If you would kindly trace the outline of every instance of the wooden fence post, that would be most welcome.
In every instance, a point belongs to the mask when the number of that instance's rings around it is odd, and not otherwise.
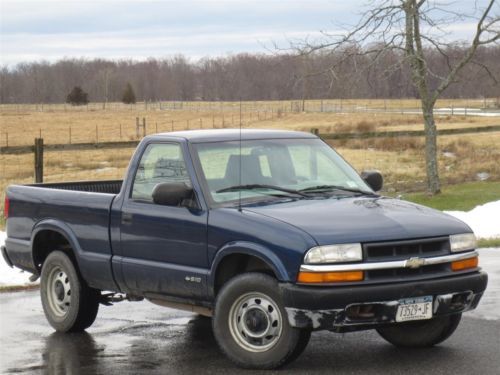
[[[43,138],[35,138],[34,149],[34,159],[35,179],[35,183],[42,183],[43,181]]]
[[[143,137],[145,137],[147,133],[146,124],[146,120],[143,116],[142,122],[143,130]]]

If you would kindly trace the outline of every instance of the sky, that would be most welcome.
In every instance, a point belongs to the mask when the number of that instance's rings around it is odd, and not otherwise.
[[[289,47],[289,41],[319,38],[321,31],[336,32],[346,26],[355,24],[367,0],[165,0],[161,1],[135,0],[57,0],[0,0],[0,65],[12,66],[21,62],[43,60],[52,62],[65,57],[72,58],[146,59],[150,57],[162,58],[182,54],[194,60],[207,56],[225,56],[242,52],[263,53],[274,51],[274,43],[283,48]],[[471,31],[474,25],[464,20],[452,26],[455,34],[465,34]],[[467,9],[473,0],[456,0],[456,9]]]

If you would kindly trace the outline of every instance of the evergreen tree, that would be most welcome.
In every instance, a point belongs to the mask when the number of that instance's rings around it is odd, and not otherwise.
[[[122,96],[122,102],[126,104],[135,104],[136,102],[136,98],[132,85],[129,83],[128,82]]]
[[[66,103],[68,103],[74,105],[85,105],[89,103],[88,97],[88,93],[85,92],[81,87],[77,86],[76,85],[68,95],[67,94]]]

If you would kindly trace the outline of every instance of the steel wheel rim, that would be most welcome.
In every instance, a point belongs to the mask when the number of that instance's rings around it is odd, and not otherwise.
[[[51,311],[58,317],[64,317],[68,312],[71,305],[71,285],[68,275],[59,267],[55,267],[50,272],[47,278],[47,298]]]
[[[276,303],[273,299],[264,294],[256,292],[252,292],[241,296],[233,303],[229,315],[229,325],[231,334],[240,347],[252,352],[264,352],[272,348],[278,341],[281,336],[283,325],[283,321],[281,313]]]

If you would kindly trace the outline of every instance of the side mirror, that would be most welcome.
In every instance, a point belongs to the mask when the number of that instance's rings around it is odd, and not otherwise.
[[[152,193],[153,202],[160,205],[177,206],[185,199],[191,198],[193,192],[192,188],[188,187],[184,182],[175,182],[173,183],[161,183],[155,186]]]
[[[381,190],[383,186],[383,177],[380,172],[375,170],[370,170],[372,171],[363,171],[361,174],[362,179],[376,192]]]

